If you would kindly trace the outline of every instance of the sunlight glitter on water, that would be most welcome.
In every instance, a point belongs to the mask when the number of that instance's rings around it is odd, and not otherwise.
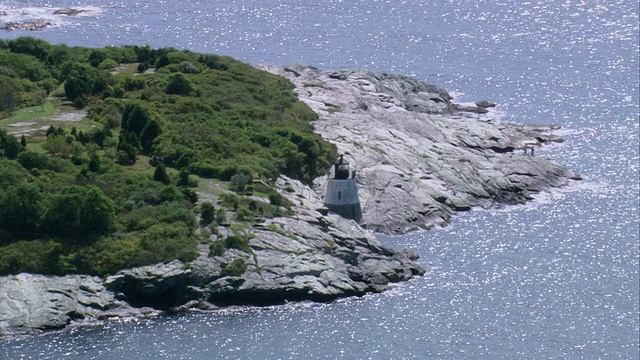
[[[473,101],[484,99],[498,103],[504,121],[562,124],[566,143],[543,147],[539,156],[547,156],[581,174],[586,179],[567,188],[538,194],[534,203],[488,211],[473,211],[457,216],[448,228],[396,237],[380,237],[392,247],[415,247],[428,274],[381,294],[320,305],[300,305],[107,323],[102,327],[80,327],[10,343],[5,358],[130,359],[133,349],[142,358],[188,359],[234,358],[451,358],[638,358],[639,309],[639,172],[638,6],[630,1],[507,1],[495,2],[354,1],[286,2],[260,1],[166,1],[159,3],[95,0],[102,11],[94,17],[78,18],[71,24],[34,35],[51,41],[86,46],[146,44],[230,55],[255,64],[309,63],[321,68],[365,67],[376,71],[409,74],[465,94],[455,100]],[[47,1],[7,1],[2,6],[45,7]],[[60,7],[76,7],[77,1],[62,0]],[[5,39],[34,33],[1,33]]]

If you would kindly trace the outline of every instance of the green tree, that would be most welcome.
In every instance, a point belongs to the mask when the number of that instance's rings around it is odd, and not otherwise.
[[[75,140],[75,137],[68,135],[70,136],[51,136],[47,137],[47,140],[43,147],[46,150],[52,155],[58,156],[63,158],[67,158],[79,155],[83,149],[82,144]]]
[[[56,237],[86,241],[94,240],[95,235],[105,234],[112,230],[115,224],[115,207],[112,200],[106,196],[97,186],[80,186],[74,185],[63,188],[52,197],[43,216],[43,224],[48,233]]]
[[[13,85],[13,83],[11,79],[5,76],[0,75],[0,113],[5,112],[11,112],[18,106],[19,102],[18,91]]]
[[[156,165],[153,176],[153,179],[166,185],[170,183],[170,179],[166,171],[166,167],[164,163],[163,164],[162,162],[157,165]]]
[[[45,154],[34,152],[30,150],[26,150],[18,155],[17,160],[25,169],[30,170],[35,168],[38,169],[48,169],[50,161],[50,157]]]
[[[147,124],[151,118],[150,112],[142,103],[138,102],[128,102],[123,111],[122,117],[121,126],[124,131],[132,132],[136,134],[136,135],[140,135]]]
[[[51,50],[52,46],[47,42],[43,40],[38,39],[31,37],[20,37],[15,39],[8,42],[8,47],[12,52],[30,55],[42,61],[48,60]]]
[[[188,187],[190,186],[189,171],[185,168],[181,168],[179,174],[179,179],[177,185],[180,186],[184,187]]]
[[[140,135],[140,141],[142,149],[147,154],[151,152],[152,145],[154,140],[161,134],[162,130],[159,121],[155,119],[152,119],[147,122],[142,131]]]
[[[137,156],[137,149],[134,145],[130,144],[127,138],[126,134],[120,134],[118,143],[116,148],[118,152],[118,162],[122,164],[132,164],[136,162]]]
[[[85,64],[73,63],[65,65],[64,70],[67,74],[65,80],[64,87],[67,98],[71,101],[75,101],[79,97],[86,97],[104,92],[108,86],[109,72],[100,71]]]
[[[16,159],[18,155],[22,150],[20,144],[16,138],[12,135],[7,134],[4,129],[0,129],[0,157],[4,156],[8,159],[12,160]]]
[[[246,186],[250,184],[252,179],[250,175],[243,173],[239,173],[237,174],[232,176],[230,180],[230,182],[229,189],[236,192],[240,194],[244,193]]]
[[[5,191],[0,203],[0,223],[3,228],[14,236],[19,239],[29,239],[34,238],[37,233],[39,226],[40,218],[43,212],[43,203],[41,194],[39,188],[32,183],[22,183],[15,186],[9,186]]]
[[[208,202],[206,202],[202,204],[201,209],[201,214],[200,225],[203,226],[207,226],[213,222],[215,215],[215,210],[214,205]]]
[[[104,50],[100,49],[93,49],[90,53],[88,57],[89,64],[94,67],[94,68],[99,66],[103,61],[107,60],[108,56],[108,55]]]
[[[191,82],[181,73],[177,73],[170,77],[166,87],[166,93],[169,94],[183,95],[187,95],[193,91],[193,87]]]
[[[91,157],[91,158],[88,165],[88,169],[92,172],[96,173],[99,171],[100,165],[100,159],[98,155],[97,154],[93,154]]]

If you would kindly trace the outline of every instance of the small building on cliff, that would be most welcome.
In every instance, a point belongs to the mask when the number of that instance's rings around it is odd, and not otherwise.
[[[334,164],[334,177],[328,180],[325,200],[324,204],[329,210],[346,218],[360,222],[362,218],[362,212],[359,200],[356,179],[356,172],[351,170],[348,162],[344,158],[343,154]]]

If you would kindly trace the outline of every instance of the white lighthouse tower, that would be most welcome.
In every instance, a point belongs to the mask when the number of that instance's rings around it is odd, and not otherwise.
[[[325,205],[329,210],[342,216],[360,222],[362,218],[362,213],[360,204],[355,176],[355,170],[352,174],[349,167],[349,163],[345,160],[343,154],[334,164],[334,177],[328,180],[325,201]]]

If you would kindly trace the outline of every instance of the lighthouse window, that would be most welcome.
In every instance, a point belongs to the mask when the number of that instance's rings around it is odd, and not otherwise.
[[[338,191],[338,199],[341,200],[341,191]]]

